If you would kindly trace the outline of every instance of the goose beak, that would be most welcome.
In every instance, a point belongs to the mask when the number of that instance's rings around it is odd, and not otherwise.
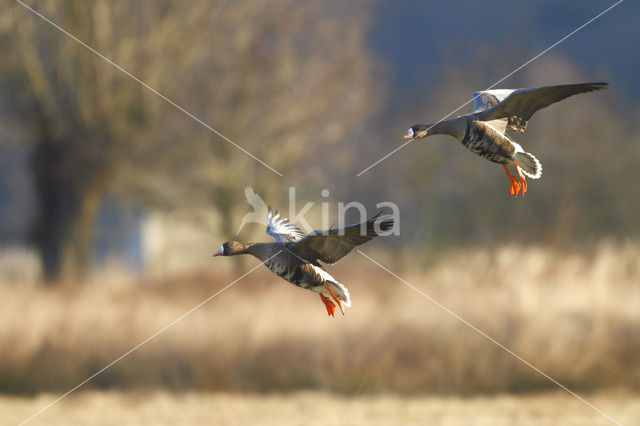
[[[401,138],[404,140],[408,140],[413,139],[413,136],[407,133],[408,134],[406,134]]]
[[[213,254],[213,258],[214,257],[218,256],[223,255],[224,251],[224,248],[221,246],[219,250]]]

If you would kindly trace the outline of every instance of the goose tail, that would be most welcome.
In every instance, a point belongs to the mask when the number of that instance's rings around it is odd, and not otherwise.
[[[519,151],[514,154],[514,159],[518,164],[523,173],[530,178],[535,179],[539,179],[542,175],[542,166],[538,159],[533,155],[527,152],[523,151]]]
[[[327,283],[331,288],[335,294],[341,301],[345,307],[350,307],[351,305],[350,295],[347,287],[340,283],[339,282],[327,281]]]
[[[351,306],[350,296],[346,286],[336,281],[326,280],[323,286],[318,290],[320,297],[326,308],[329,316],[334,316],[335,310],[337,305],[344,316],[345,312],[345,309]],[[334,304],[331,299],[337,303]],[[328,297],[324,295],[328,293]]]

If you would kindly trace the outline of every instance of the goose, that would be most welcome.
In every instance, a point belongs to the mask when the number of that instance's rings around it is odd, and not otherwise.
[[[351,307],[351,302],[349,292],[346,286],[338,281],[323,269],[319,261],[329,264],[334,264],[348,254],[357,246],[369,241],[393,226],[393,220],[387,216],[381,216],[382,210],[365,222],[344,227],[325,230],[317,230],[305,235],[297,226],[286,218],[280,218],[278,211],[274,213],[269,206],[266,232],[274,238],[276,242],[258,243],[246,243],[235,241],[228,241],[222,244],[220,248],[213,256],[231,256],[245,254],[250,254],[262,261],[267,268],[285,280],[299,287],[318,293],[330,317],[334,315],[336,307],[332,300],[336,302],[344,316],[346,307]]]
[[[517,196],[521,190],[523,197],[527,190],[525,175],[533,179],[539,179],[542,175],[542,166],[536,157],[506,135],[506,130],[523,133],[531,116],[537,111],[576,94],[585,93],[607,88],[608,83],[603,82],[558,85],[523,89],[504,89],[480,91],[472,93],[474,105],[471,113],[433,124],[419,124],[411,126],[402,139],[409,141],[437,134],[447,134],[457,139],[474,153],[490,161],[501,164],[510,182],[510,195]],[[519,179],[508,170],[508,165],[515,166]]]

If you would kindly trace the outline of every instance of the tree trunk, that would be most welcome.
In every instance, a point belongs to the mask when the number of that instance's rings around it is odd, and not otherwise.
[[[67,160],[72,153],[65,152],[63,145],[47,140],[37,144],[31,164],[39,208],[39,214],[34,224],[32,237],[41,259],[45,281],[49,284],[55,284],[63,274],[83,275],[87,269],[95,219],[99,205],[99,193],[91,189],[88,183],[89,179],[79,179],[77,172],[69,174]]]
[[[77,214],[72,224],[72,228],[70,233],[67,247],[63,256],[63,264],[64,270],[69,272],[79,278],[86,276],[90,268],[92,249],[94,237],[95,222],[101,199],[100,192],[87,188],[79,194],[80,198]]]

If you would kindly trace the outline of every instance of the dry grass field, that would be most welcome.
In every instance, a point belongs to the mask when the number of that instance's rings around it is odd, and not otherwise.
[[[520,415],[536,424],[602,422],[599,414],[562,392],[522,398],[533,392],[556,392],[555,385],[363,257],[354,252],[345,264],[330,268],[333,274],[349,286],[354,304],[345,317],[328,318],[318,297],[279,280],[261,267],[86,384],[78,395],[53,410],[48,419],[55,423],[88,423],[103,409],[132,424],[145,422],[147,414],[167,423],[183,412],[182,408],[171,414],[172,407],[182,404],[189,423],[245,424],[253,416],[266,424],[288,424],[280,416],[292,424],[314,424],[316,417],[301,420],[298,416],[316,412],[323,424],[343,424],[337,416],[346,410],[354,411],[352,424],[391,424],[397,415],[409,424],[431,419],[440,424],[521,424]],[[640,248],[605,244],[596,249],[573,255],[536,248],[505,247],[492,252],[471,249],[424,259],[424,264],[408,266],[373,252],[372,256],[409,282],[573,390],[602,400],[604,410],[627,421],[639,419],[636,393],[640,387]],[[3,399],[2,418],[12,420],[33,412],[56,394],[65,392],[241,275],[216,264],[208,271],[158,279],[116,279],[99,276],[82,286],[69,285],[54,289],[5,283],[0,288],[0,392],[25,396]],[[606,393],[617,388],[620,398]],[[271,396],[293,392],[295,397]],[[106,421],[104,416],[97,416],[96,424]]]
[[[456,397],[403,397],[387,395],[347,397],[319,392],[302,392],[290,394],[245,394],[195,393],[173,394],[165,392],[135,393],[89,391],[80,393],[62,401],[31,421],[31,425],[66,425],[71,424],[94,425],[177,425],[181,424],[214,425],[312,426],[353,425],[492,425],[607,425],[613,423],[595,411],[565,393],[559,392],[521,396],[505,395],[464,398]],[[640,425],[640,397],[623,393],[590,395],[591,401],[624,425]],[[43,395],[36,398],[16,397],[0,397],[0,424],[16,424],[24,420],[55,398],[51,395]]]

